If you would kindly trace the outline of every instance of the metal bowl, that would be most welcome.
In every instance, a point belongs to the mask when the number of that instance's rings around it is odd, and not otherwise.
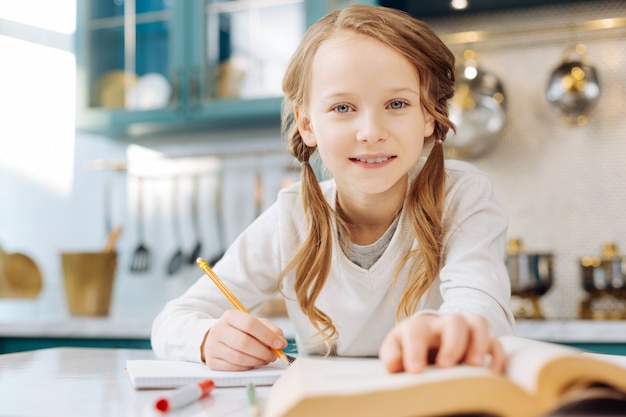
[[[518,253],[520,254],[507,255],[506,264],[511,284],[511,289],[512,295],[523,296],[541,296],[548,292],[553,283],[554,259],[554,255],[550,253]]]
[[[505,262],[510,279],[512,295],[523,297],[539,297],[545,294],[552,287],[554,279],[554,256],[551,252],[539,253],[535,253],[525,252],[521,250],[521,242],[517,239],[511,239],[509,243]]]

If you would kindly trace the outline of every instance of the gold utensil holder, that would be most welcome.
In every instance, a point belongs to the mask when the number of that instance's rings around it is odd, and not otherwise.
[[[117,252],[67,252],[61,253],[67,303],[70,314],[80,316],[108,316],[110,307],[117,260]]]

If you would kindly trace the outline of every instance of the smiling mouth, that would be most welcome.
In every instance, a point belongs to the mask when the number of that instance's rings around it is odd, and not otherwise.
[[[351,160],[360,162],[365,163],[371,163],[369,164],[385,162],[391,159],[395,158],[395,156],[386,156],[388,157],[370,158],[350,158]]]

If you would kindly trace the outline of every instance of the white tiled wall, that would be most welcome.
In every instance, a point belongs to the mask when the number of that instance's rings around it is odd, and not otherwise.
[[[591,20],[626,17],[626,1],[594,1],[562,6],[545,7],[519,12],[496,12],[464,17],[429,20],[429,24],[441,35],[473,30],[498,32],[515,31],[530,31],[525,34],[466,45],[456,44],[450,46],[458,56],[468,46],[477,51],[480,65],[497,75],[503,81],[506,91],[508,121],[495,148],[488,154],[471,161],[489,174],[494,183],[498,199],[510,215],[509,235],[522,238],[528,251],[552,251],[555,255],[555,285],[542,301],[544,313],[551,318],[573,318],[578,316],[579,302],[584,295],[580,282],[578,259],[585,255],[600,255],[601,246],[608,241],[616,242],[626,255],[626,28],[597,31],[555,30]],[[601,83],[601,96],[586,125],[574,127],[563,123],[555,108],[551,107],[544,96],[550,72],[558,65],[565,47],[574,42],[585,43],[589,57],[598,70]],[[549,31],[535,30],[548,27]]]

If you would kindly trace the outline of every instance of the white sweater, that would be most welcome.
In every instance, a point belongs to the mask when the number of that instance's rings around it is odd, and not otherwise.
[[[492,185],[486,175],[468,163],[448,159],[446,163],[447,181],[444,217],[443,266],[439,277],[418,306],[418,312],[480,314],[488,320],[492,334],[498,336],[512,333],[514,321],[510,308],[510,285],[504,261],[504,252],[508,221],[507,216],[494,199]],[[395,289],[392,284],[395,268],[406,253],[418,245],[404,210],[400,214],[399,224],[385,252],[371,268],[366,270],[349,261],[334,238],[333,260],[327,282],[315,304],[331,318],[339,334],[335,347],[336,354],[343,356],[376,356],[383,339],[395,324],[396,310],[407,279],[408,266],[401,271]],[[278,277],[306,236],[307,228],[300,196],[300,183],[280,191],[276,202],[247,228],[229,248],[213,269],[243,304],[252,312],[267,300],[277,296],[276,283]],[[180,297],[169,302],[154,320],[152,331],[152,346],[157,357],[200,362],[200,346],[206,332],[226,310],[234,308],[208,277],[203,276]],[[292,274],[283,283],[288,313],[296,331],[297,341],[307,345],[316,331],[300,309],[294,295]],[[335,207],[336,186],[333,180],[322,182],[323,192],[331,206]]]

